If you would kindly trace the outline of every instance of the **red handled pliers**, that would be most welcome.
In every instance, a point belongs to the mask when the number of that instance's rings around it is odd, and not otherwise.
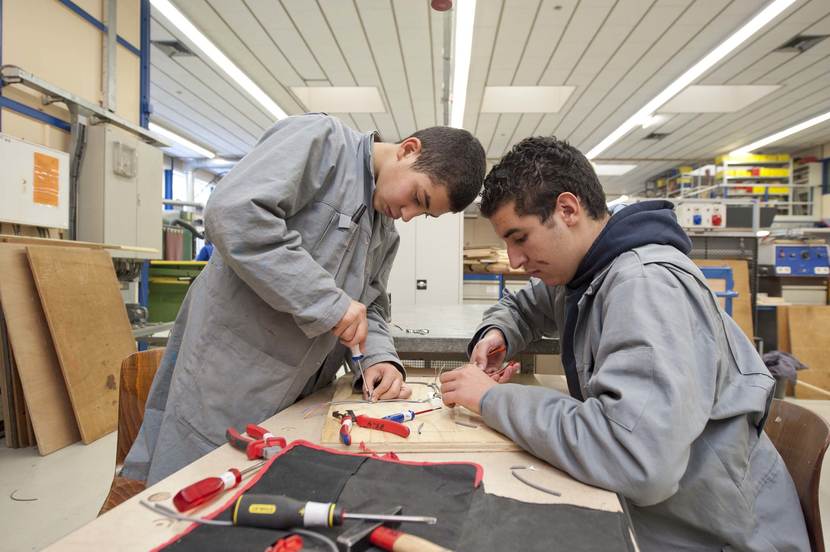
[[[351,444],[351,429],[354,424],[360,427],[388,432],[405,438],[409,436],[411,429],[407,426],[397,422],[380,418],[375,418],[364,415],[356,415],[353,410],[346,410],[345,413],[337,411],[333,412],[333,416],[341,421],[340,436],[341,442],[347,446]]]
[[[286,440],[282,437],[276,437],[265,429],[260,426],[253,424],[247,424],[246,431],[249,437],[243,436],[234,427],[229,427],[226,431],[226,437],[231,446],[239,450],[246,452],[247,458],[251,460],[259,458],[267,459],[273,456],[286,446]]]

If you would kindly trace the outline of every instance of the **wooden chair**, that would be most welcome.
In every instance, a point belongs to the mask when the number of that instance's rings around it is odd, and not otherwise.
[[[805,519],[812,550],[818,552],[825,552],[824,542],[819,509],[819,482],[823,458],[830,442],[830,427],[820,416],[805,408],[793,403],[777,399],[773,399],[765,430],[784,461],[795,484]]]
[[[165,350],[160,348],[134,353],[122,360],[120,380],[116,461],[115,473],[109,493],[98,515],[100,515],[145,489],[145,482],[124,478],[119,475],[125,458],[137,435],[143,419],[146,402],[152,382]]]

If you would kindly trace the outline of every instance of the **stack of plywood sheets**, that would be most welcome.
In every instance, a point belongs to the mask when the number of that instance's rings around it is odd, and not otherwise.
[[[513,271],[510,267],[507,252],[505,249],[494,247],[486,248],[465,248],[463,254],[464,269],[469,272],[487,272],[500,273]]]
[[[40,453],[47,454],[81,439],[88,444],[115,429],[117,414],[117,384],[121,360],[136,350],[110,255],[106,251],[74,247],[29,245],[0,243],[0,305],[7,329],[2,358],[0,379],[7,443],[11,446],[31,446],[36,442]]]
[[[350,378],[339,378],[331,404],[328,410],[322,432],[321,443],[329,447],[357,451],[362,441],[368,449],[377,452],[452,452],[513,451],[522,450],[507,437],[486,426],[479,416],[462,407],[449,408],[442,405],[440,398],[434,401],[442,409],[420,415],[405,424],[410,428],[410,435],[405,438],[390,433],[354,426],[351,433],[353,445],[347,446],[342,444],[339,437],[340,421],[333,416],[333,412],[351,409],[358,415],[362,414],[378,418],[408,409],[415,411],[431,408],[429,400],[434,394],[433,388],[427,385],[435,382],[435,377],[414,377],[406,379],[413,391],[411,399],[424,402],[363,403],[360,394],[353,393]],[[538,382],[532,374],[518,374],[510,382],[538,386]],[[341,401],[351,401],[344,405]]]
[[[10,394],[12,410],[18,410],[25,405],[29,411],[29,418],[41,454],[47,454],[78,440],[79,436],[66,389],[38,295],[32,278],[25,245],[0,244],[0,304],[7,322],[8,349],[7,368],[13,379],[19,380],[20,395]],[[11,446],[29,446],[34,444],[33,440],[23,439]]]

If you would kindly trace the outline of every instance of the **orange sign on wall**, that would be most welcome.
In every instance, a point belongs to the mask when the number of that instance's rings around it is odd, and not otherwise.
[[[57,207],[59,198],[59,159],[42,153],[35,152],[34,155],[34,174],[33,199],[34,203],[53,206]]]

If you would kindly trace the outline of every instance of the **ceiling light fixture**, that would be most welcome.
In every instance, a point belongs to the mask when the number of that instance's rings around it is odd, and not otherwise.
[[[160,126],[150,121],[149,126],[149,130],[167,138],[179,145],[180,145],[196,153],[201,157],[212,159],[217,156],[214,153],[198,145],[191,141],[168,129]]]
[[[661,124],[668,120],[668,116],[660,114],[654,114],[645,118],[641,124],[642,128],[645,129],[655,125]]]
[[[669,100],[742,44],[749,38],[796,1],[794,0],[774,0],[743,26],[688,70],[684,73],[587,153],[586,157],[590,160],[603,152],[635,127],[642,125],[644,121]]]
[[[619,176],[627,173],[636,168],[637,164],[596,164],[592,163],[594,170],[597,175],[608,176]]]
[[[464,115],[471,57],[476,5],[476,0],[457,0],[455,10],[454,70],[450,119],[450,126],[463,129]]]
[[[738,155],[745,154],[769,144],[780,140],[793,134],[797,133],[826,121],[830,120],[830,112],[826,112],[796,125],[768,136],[741,148],[731,151],[729,155]]]
[[[203,53],[215,63],[246,92],[278,120],[288,116],[277,104],[216,46],[200,31],[168,0],[151,0],[151,4],[172,24],[180,31]]]

